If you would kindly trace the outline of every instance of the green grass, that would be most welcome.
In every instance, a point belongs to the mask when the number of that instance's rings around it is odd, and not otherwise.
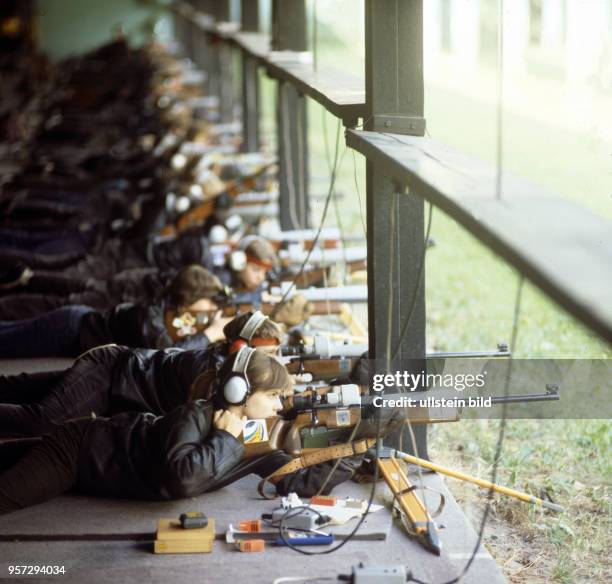
[[[610,452],[612,437],[612,422],[604,420],[509,420],[497,483],[541,497],[550,498],[566,508],[563,514],[544,511],[508,497],[494,495],[490,534],[496,531],[504,532],[506,541],[512,539],[513,545],[507,550],[490,537],[484,539],[500,563],[505,563],[512,554],[534,558],[540,553],[542,557],[536,565],[521,572],[520,577],[510,579],[517,582],[609,582],[612,575],[612,564],[608,553],[612,523],[611,485],[612,463]],[[435,461],[489,479],[493,463],[499,421],[469,421],[454,425],[436,426],[431,433],[431,452]],[[480,510],[485,506],[486,491],[448,479],[449,486],[461,503],[468,503]],[[506,574],[511,577],[516,569],[514,565]]]
[[[497,482],[541,496],[548,494],[568,509],[560,516],[496,495],[490,525],[484,540],[511,582],[603,583],[612,581],[612,567],[609,556],[611,526],[612,424],[609,420],[509,420]],[[437,245],[426,253],[427,346],[429,350],[465,350],[494,349],[497,342],[510,340],[518,274],[447,216],[434,210],[432,233]],[[509,109],[505,114],[504,167],[606,217],[612,217],[612,145],[594,131],[576,132]],[[612,346],[601,340],[529,283],[524,286],[515,356],[526,358],[557,358],[612,359]],[[426,88],[426,118],[431,136],[485,160],[495,161],[495,107],[484,92],[478,99],[430,83]],[[488,479],[493,461],[499,421],[465,421],[431,428],[430,450],[436,461]],[[324,135],[332,152],[337,122],[316,104],[309,103],[309,145],[313,222],[318,227],[330,173]],[[362,213],[365,202],[365,164],[361,155],[343,154],[337,181],[343,227],[349,235],[364,235],[355,179],[361,195]],[[319,62],[332,55],[337,65],[345,64],[354,70],[361,56],[324,26],[320,28]],[[448,485],[477,524],[478,511],[484,508],[485,492],[449,479]],[[273,84],[265,83],[266,119],[263,126],[273,133]],[[608,123],[604,120],[584,119],[584,126]],[[331,208],[325,224],[335,225],[335,214]]]

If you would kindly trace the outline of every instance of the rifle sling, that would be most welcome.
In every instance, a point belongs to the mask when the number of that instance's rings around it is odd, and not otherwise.
[[[258,486],[258,492],[263,498],[270,499],[276,498],[276,492],[271,496],[266,494],[264,490],[267,482],[275,484],[283,477],[302,469],[335,459],[356,455],[363,454],[372,446],[376,445],[376,439],[369,438],[319,449],[305,453],[287,463],[275,471],[267,477],[261,480]]]

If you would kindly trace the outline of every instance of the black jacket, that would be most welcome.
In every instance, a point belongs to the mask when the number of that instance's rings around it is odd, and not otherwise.
[[[141,304],[123,303],[105,311],[93,311],[85,314],[81,323],[79,344],[80,352],[85,351],[97,346],[112,343],[138,348],[164,349],[172,346],[186,349],[206,349],[211,341],[202,333],[184,337],[181,341],[174,342],[168,333],[165,320],[166,306],[164,302],[149,305]]]
[[[226,357],[226,344],[218,343],[208,348],[195,350],[184,350],[173,348],[163,350],[129,349],[124,347],[102,348],[97,350],[117,353],[112,368],[112,377],[110,385],[110,412],[138,411],[159,414],[167,413],[188,400],[191,387],[204,372],[218,369]]]
[[[203,399],[177,408],[165,416],[157,416],[150,414],[123,413],[107,419],[101,418],[89,422],[83,438],[78,465],[77,488],[82,492],[104,496],[129,497],[152,499],[170,499],[194,496],[211,489],[216,481],[240,462],[245,449],[240,441],[227,432],[214,430],[212,426],[213,407]]]
[[[148,264],[162,271],[173,270],[192,264],[198,264],[212,271],[213,266],[212,257],[209,247],[208,240],[201,228],[192,228],[182,233],[176,237],[154,240],[149,244],[147,254]]]
[[[123,412],[150,412],[155,415],[162,415],[187,402],[197,384],[203,384],[197,395],[201,395],[207,380],[202,374],[217,369],[226,357],[226,344],[218,343],[209,349],[186,351],[174,348],[163,350],[131,349],[117,346],[100,347],[87,353],[77,360],[69,370],[63,371],[0,377],[0,438],[39,436],[51,431],[56,424],[91,415],[108,416]]]
[[[197,496],[220,487],[253,472],[264,477],[291,460],[286,453],[276,452],[251,461],[243,461],[244,447],[241,440],[224,431],[212,428],[213,406],[208,401],[198,400],[178,407],[166,415],[157,417],[151,414],[123,413],[110,418],[101,418],[80,422],[86,424],[78,460],[77,489],[85,493],[106,496],[154,499],[173,499]],[[331,461],[289,474],[276,485],[279,495],[294,491],[301,496],[313,496],[322,485],[335,461]],[[328,493],[335,486],[351,477],[354,469],[360,461],[358,457],[343,460],[329,482],[324,492]]]
[[[32,318],[64,306],[79,304],[101,310],[105,310],[121,303],[155,302],[162,298],[167,286],[176,274],[176,271],[161,272],[154,268],[133,268],[119,273],[108,281],[92,280],[86,281],[79,278],[49,272],[43,273],[35,272],[34,276],[26,285],[13,289],[13,293],[4,295],[0,292],[0,320],[18,320]],[[77,290],[73,292],[67,292],[71,289]]]

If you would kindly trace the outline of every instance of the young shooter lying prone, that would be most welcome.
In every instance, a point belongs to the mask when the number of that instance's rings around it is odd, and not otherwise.
[[[196,496],[217,489],[253,472],[264,478],[291,459],[282,451],[243,461],[244,447],[240,436],[246,419],[270,417],[281,409],[280,397],[291,390],[291,380],[284,367],[273,358],[249,347],[243,347],[226,361],[210,383],[196,380],[191,389],[193,400],[162,416],[146,413],[125,412],[109,418],[86,418],[64,422],[35,445],[26,449],[14,443],[5,443],[0,459],[2,466],[0,477],[0,513],[6,513],[36,504],[72,489],[87,495],[155,500],[165,500]],[[310,496],[319,490],[334,461],[290,473],[276,484],[279,495],[294,491],[303,496]],[[341,463],[326,487],[325,492],[352,476],[355,460],[347,459]]]
[[[0,321],[0,358],[21,358],[51,356],[76,356],[83,352],[100,345],[115,343],[127,346],[159,349],[174,346],[186,349],[206,348],[209,343],[223,338],[222,329],[228,320],[214,316],[218,306],[215,300],[224,288],[217,277],[197,264],[180,269],[167,287],[163,295],[157,302],[149,304],[138,304],[124,303],[102,312],[86,306],[65,306],[32,319],[13,321]],[[194,318],[186,323],[179,318],[185,313],[202,316],[202,323]]]
[[[193,398],[193,389],[211,381],[215,373],[229,357],[246,344],[268,354],[274,354],[283,337],[278,325],[259,312],[242,314],[223,327],[224,340],[196,350],[145,350],[111,345],[96,348],[81,356],[68,370],[6,376],[0,376],[0,439],[34,437],[50,432],[56,425],[71,419],[92,415],[107,416],[126,411],[147,412],[159,415],[165,414]]]

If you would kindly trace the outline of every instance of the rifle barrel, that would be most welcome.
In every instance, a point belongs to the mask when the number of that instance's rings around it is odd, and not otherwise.
[[[492,396],[491,401],[492,404],[505,403],[524,403],[528,402],[551,401],[558,401],[560,397],[558,393],[554,392],[549,392],[551,393],[518,395],[500,396]]]

